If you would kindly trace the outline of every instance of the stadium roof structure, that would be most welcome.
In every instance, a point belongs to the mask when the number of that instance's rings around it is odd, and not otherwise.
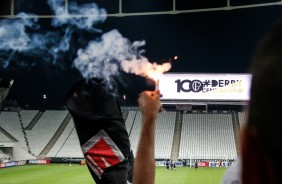
[[[95,0],[98,6],[106,9],[108,17],[113,19],[120,18],[120,23],[127,24],[129,19],[134,22],[130,18],[134,19],[139,16],[142,18],[153,16],[160,18],[158,15],[166,15],[166,17],[173,17],[170,22],[178,21],[182,23],[180,18],[183,16],[172,16],[175,15],[189,15],[194,13],[215,12],[229,12],[237,10],[250,9],[256,9],[260,10],[261,7],[274,7],[279,10],[282,6],[282,0],[218,0],[214,1],[206,0],[192,0],[188,1],[182,0],[120,0],[113,0],[109,1],[99,0]],[[23,12],[31,13],[24,18],[41,18],[43,19],[54,18],[55,16],[48,4],[48,0],[4,0],[8,8],[0,7],[0,18],[19,18],[18,13]],[[199,108],[212,106],[214,105],[235,107],[247,105],[247,102],[241,101],[206,101],[173,100],[162,100],[162,103],[166,105],[185,105]],[[64,14],[61,15],[61,18],[76,18],[91,17],[91,15],[70,14],[68,11],[68,7],[75,1],[80,5],[87,3],[93,3],[93,0],[64,0]],[[252,39],[248,40],[250,42],[245,52],[241,52],[239,59],[247,57],[246,53],[253,45],[253,41],[260,33],[255,34],[251,27],[247,27],[247,29],[242,25],[242,30],[251,30]],[[221,27],[217,29],[213,29],[210,34],[207,34],[205,38],[218,31]],[[212,23],[216,22],[223,23],[218,21],[219,16],[223,16],[220,14],[214,17],[215,20]],[[197,65],[194,70],[200,70],[197,68],[202,67],[205,71],[210,65],[205,68],[201,66]],[[192,60],[198,57],[199,52],[196,52],[195,55],[190,58]],[[135,34],[142,31],[131,30],[131,26],[129,31]],[[231,43],[235,46],[230,49],[238,48],[236,44],[241,45],[241,43]],[[148,38],[150,34],[146,34],[142,33],[142,37]],[[206,49],[198,46],[195,50]],[[241,68],[247,65],[243,64],[237,66]],[[224,47],[228,42],[221,42]],[[122,17],[130,17],[128,19],[123,20]],[[227,22],[232,22],[227,16]],[[152,23],[150,24],[156,27],[161,27],[156,25]],[[231,62],[235,60],[236,57],[232,57]],[[159,58],[158,53],[153,56]],[[194,25],[198,24],[198,20],[195,21]],[[217,63],[222,64],[224,59]],[[179,38],[174,42],[178,44]],[[211,54],[213,50],[205,53]],[[42,104],[42,100],[40,101],[36,104]],[[219,59],[215,52],[216,57],[213,59]],[[242,22],[242,19],[238,19],[238,22]],[[187,27],[184,23],[182,28]],[[198,31],[193,30],[190,34]],[[184,64],[178,65],[183,68]],[[165,18],[165,23],[159,25],[163,25],[167,23]],[[190,39],[191,45],[194,43]],[[155,44],[151,44],[152,49]],[[193,17],[188,20],[194,20]],[[249,25],[248,21],[245,25]],[[226,40],[225,36],[222,40]],[[164,51],[160,51],[162,55]],[[53,95],[57,97],[61,95]],[[234,24],[238,27],[239,24]],[[187,47],[187,50],[192,47]],[[125,25],[124,31],[127,27]],[[217,70],[219,68],[213,67]],[[49,99],[49,103],[51,103],[50,98]],[[57,15],[56,18],[60,18]],[[264,26],[267,23],[263,23]],[[175,24],[169,24],[173,26]],[[170,29],[174,31],[174,28]],[[247,36],[250,34],[244,34]],[[200,43],[203,40],[199,40]],[[201,37],[199,36],[194,39]],[[59,91],[62,93],[63,90]]]
[[[179,0],[158,0],[160,1],[142,0],[143,1],[135,0],[131,1],[125,0],[116,0],[108,1],[98,0],[94,2],[101,6],[99,7],[105,8],[108,13],[108,17],[118,17],[135,16],[158,15],[180,14],[200,12],[222,11],[226,11],[242,9],[262,7],[271,6],[282,6],[282,0],[219,0],[215,1],[203,0],[183,1]],[[10,4],[9,8],[4,10],[0,9],[0,17],[11,18],[17,18],[17,14],[20,12],[24,12],[35,13],[37,18],[52,18],[55,16],[47,5],[47,1],[37,0],[39,1],[27,0],[21,4],[21,1],[9,0],[6,1]],[[68,14],[68,5],[73,1],[69,0],[65,0],[65,14],[61,16],[64,18],[70,18],[89,17],[89,15]],[[76,3],[82,4],[89,3],[93,3],[93,0],[81,0]],[[33,18],[36,16],[30,15],[26,18]]]

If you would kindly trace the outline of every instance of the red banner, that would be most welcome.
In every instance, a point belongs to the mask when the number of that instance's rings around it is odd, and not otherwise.
[[[209,167],[209,162],[198,162],[198,167]]]
[[[6,164],[4,163],[0,163],[0,168],[5,168],[6,166]]]

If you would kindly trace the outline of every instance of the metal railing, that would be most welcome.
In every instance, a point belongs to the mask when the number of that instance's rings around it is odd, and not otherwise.
[[[121,17],[138,16],[159,15],[167,15],[182,14],[193,13],[202,12],[223,11],[228,11],[233,10],[244,9],[262,7],[277,6],[281,6],[282,4],[282,0],[277,2],[265,3],[260,3],[245,5],[241,5],[235,6],[231,5],[230,0],[226,0],[226,6],[213,8],[204,8],[194,9],[178,10],[176,9],[177,1],[178,0],[171,0],[173,1],[172,5],[171,10],[167,11],[159,11],[143,12],[127,13],[123,11],[123,0],[119,0],[118,11],[118,13],[109,14],[106,16],[111,17]],[[52,15],[30,15],[25,18],[55,18],[53,17],[60,18],[75,18],[92,17],[89,15],[73,15],[68,13],[68,1],[70,0],[65,0],[65,14],[60,16]],[[11,0],[11,7],[10,14],[8,15],[0,15],[1,18],[19,18],[16,14],[15,16],[15,11],[14,0]]]

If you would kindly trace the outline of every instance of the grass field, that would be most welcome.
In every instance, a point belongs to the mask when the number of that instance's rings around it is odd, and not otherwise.
[[[52,164],[50,165],[28,165],[8,168],[0,169],[0,184],[93,184],[94,182],[86,166],[74,165],[70,166],[66,164]],[[156,184],[220,184],[221,179],[226,169],[227,168],[200,168],[196,171],[194,171],[194,168],[183,167],[179,167],[174,171],[169,171],[162,167],[157,167],[156,172]]]

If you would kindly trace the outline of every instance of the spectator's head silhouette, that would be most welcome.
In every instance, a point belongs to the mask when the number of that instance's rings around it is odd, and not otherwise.
[[[281,183],[280,177],[282,168],[280,158],[281,154],[280,149],[282,146],[282,132],[281,134],[282,126],[281,120],[280,118],[282,114],[282,95],[281,91],[282,83],[282,22],[279,22],[274,25],[271,28],[262,39],[257,47],[251,67],[251,72],[253,76],[252,80],[251,97],[245,127],[243,127],[242,136],[242,182],[247,184],[258,183]]]

